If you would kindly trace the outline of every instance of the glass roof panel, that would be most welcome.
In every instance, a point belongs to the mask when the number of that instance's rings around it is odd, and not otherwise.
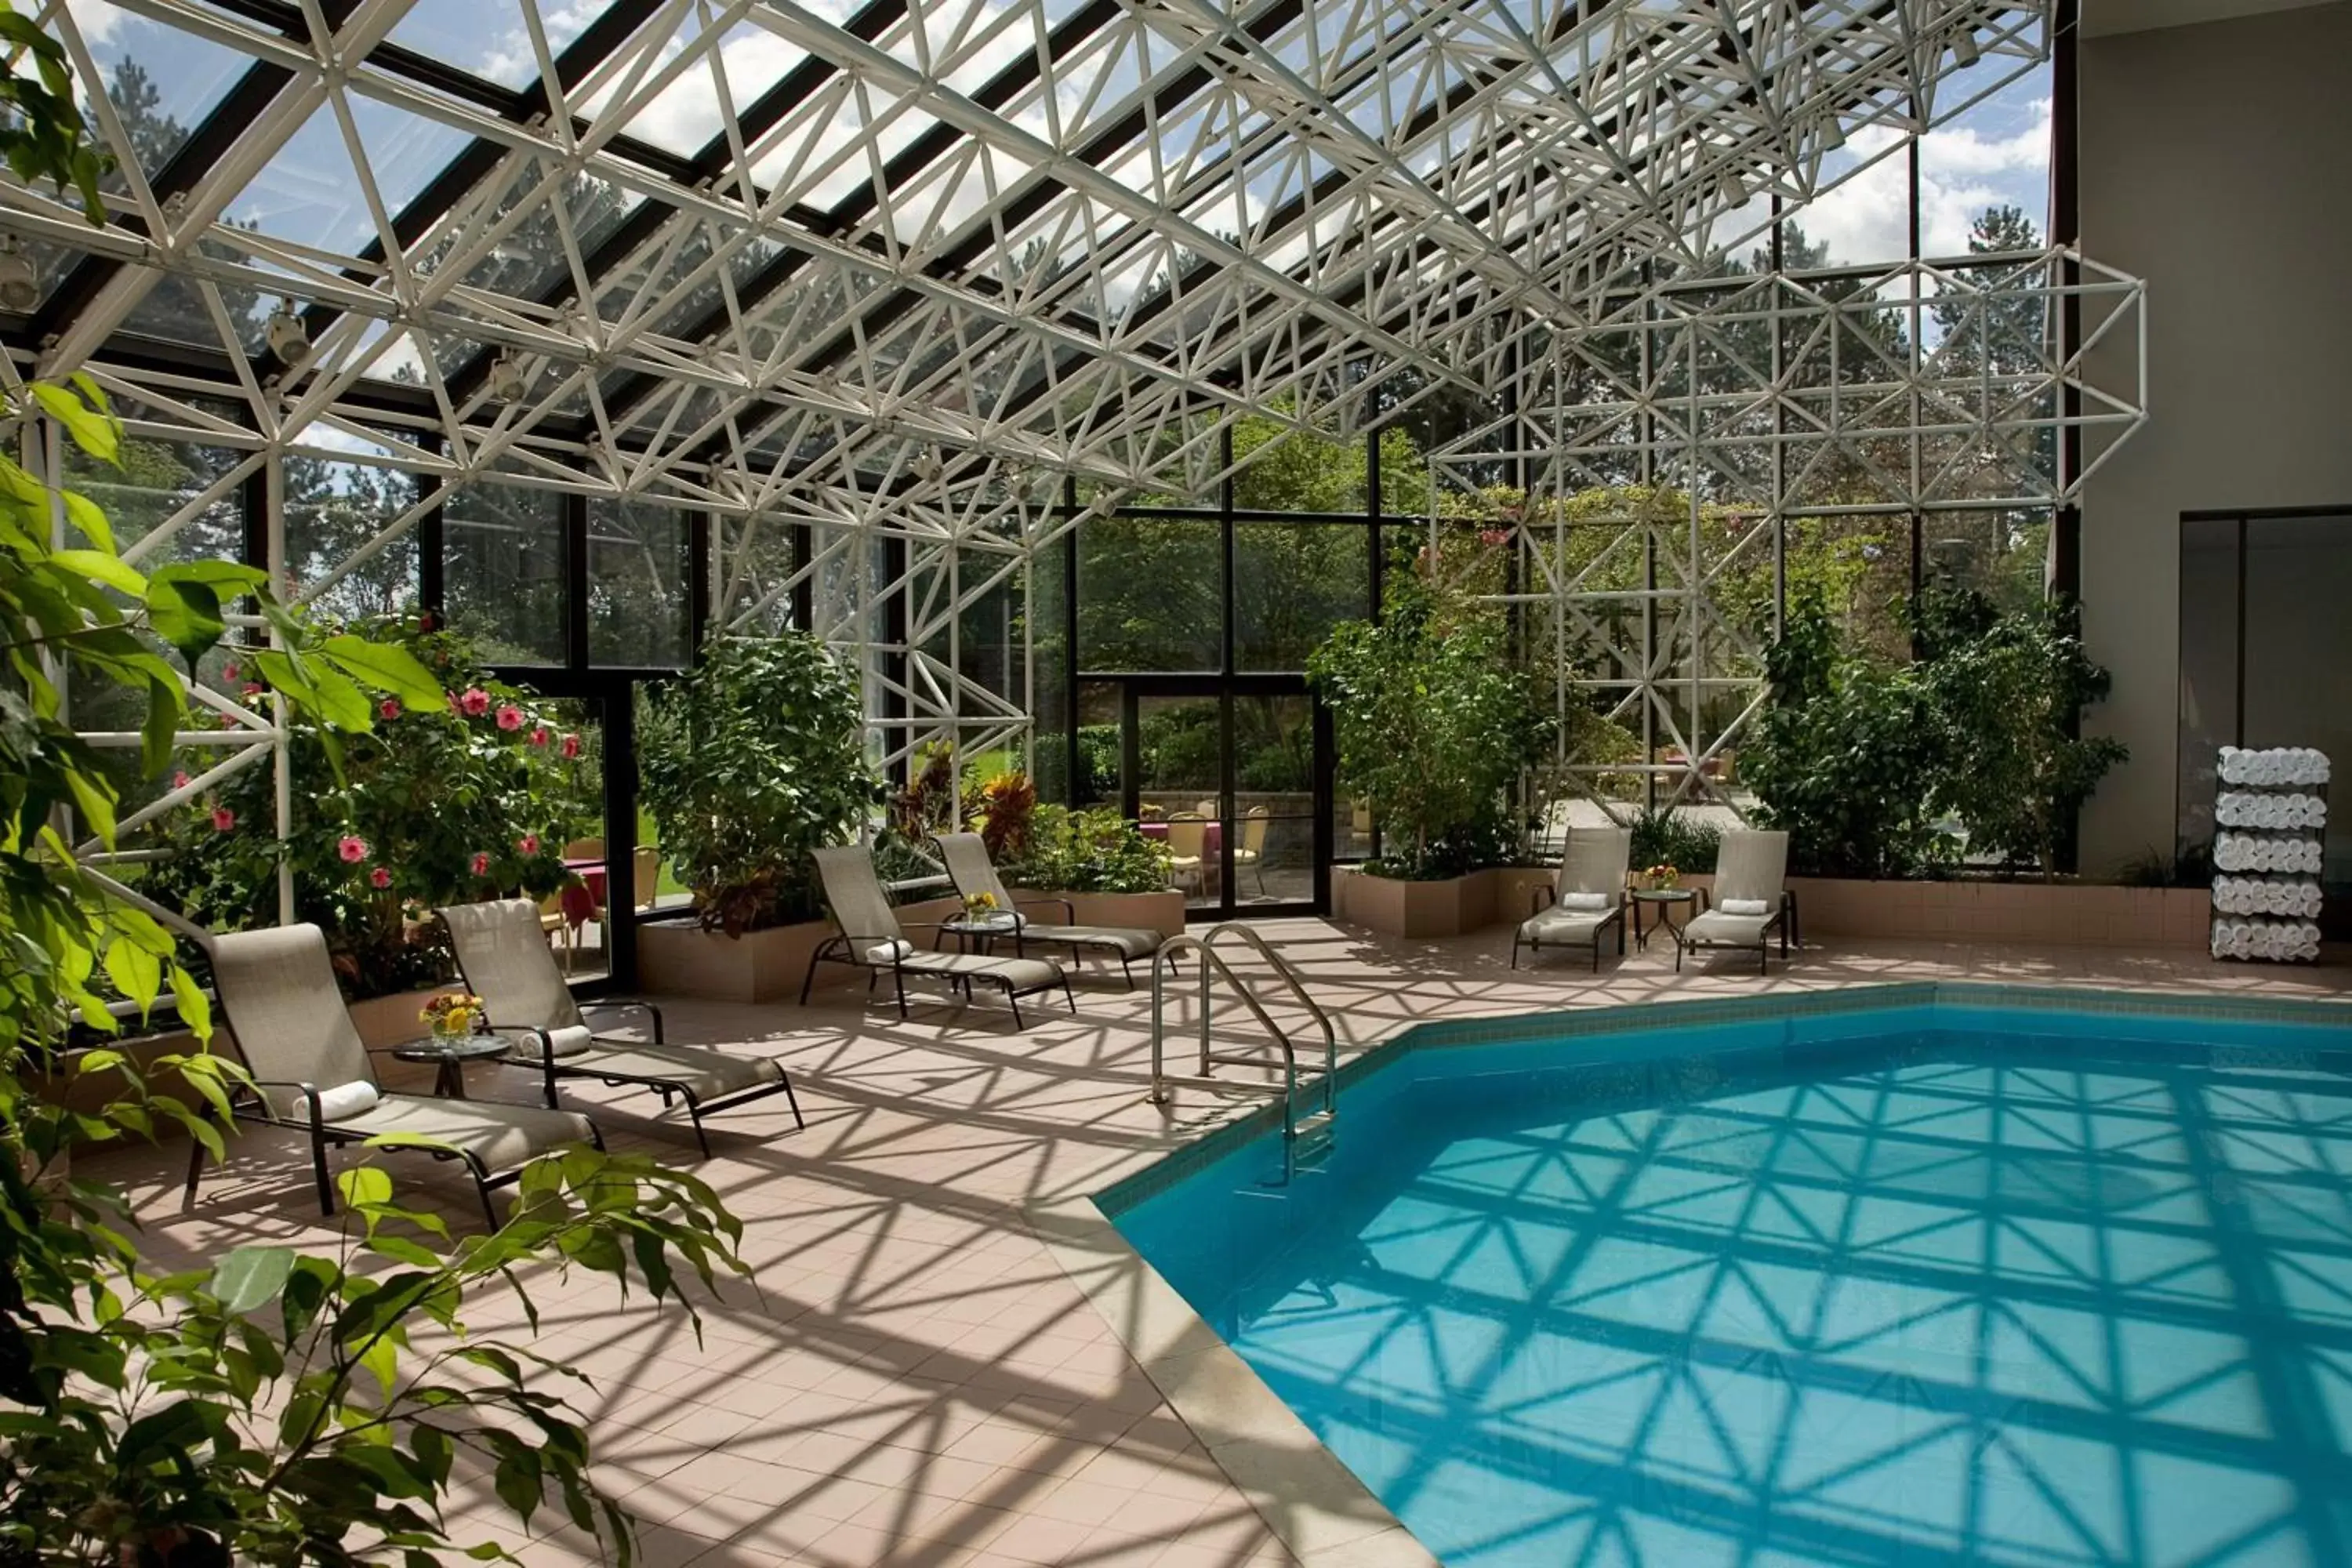
[[[121,147],[150,177],[161,170],[250,67],[251,62],[224,47],[100,0],[75,0],[68,14],[101,73],[107,100],[121,121],[126,144]],[[110,182],[121,189],[120,174]]]
[[[511,89],[527,87],[541,77],[538,59],[518,0],[415,0],[388,35],[390,41]],[[569,3],[543,8],[540,16],[551,56],[557,56],[594,18],[599,6]]]
[[[333,104],[322,103],[229,205],[228,220],[274,238],[340,254],[355,255],[381,237]],[[364,158],[386,213],[396,216],[469,142],[465,133],[352,92],[345,96]]]

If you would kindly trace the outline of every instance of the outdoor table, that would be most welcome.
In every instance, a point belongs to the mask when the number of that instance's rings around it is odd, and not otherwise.
[[[1657,916],[1652,930],[1662,928],[1679,943],[1680,929],[1672,918],[1672,911],[1675,906],[1695,904],[1698,897],[1696,889],[1680,887],[1669,889],[1646,889],[1634,890],[1631,895],[1633,901],[1633,931],[1637,949],[1645,951],[1647,933],[1643,928],[1642,911],[1645,906],[1656,909]]]
[[[996,938],[1015,934],[1019,924],[1017,916],[1011,911],[999,910],[984,915],[958,914],[940,922],[939,931],[954,938],[960,952],[976,950],[982,956],[990,954]]]
[[[424,1037],[394,1045],[390,1052],[395,1059],[407,1062],[433,1062],[436,1068],[434,1093],[442,1098],[457,1100],[467,1099],[463,1074],[464,1062],[503,1057],[510,1047],[510,1042],[493,1035],[478,1034],[457,1037]]]

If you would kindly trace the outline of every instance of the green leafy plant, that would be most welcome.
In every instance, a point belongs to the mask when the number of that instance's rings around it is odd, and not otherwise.
[[[1499,612],[1474,599],[1501,570],[1492,560],[1502,541],[1482,537],[1454,549],[1422,547],[1413,570],[1393,576],[1381,622],[1339,625],[1309,660],[1309,679],[1332,712],[1339,787],[1371,805],[1391,854],[1366,869],[1410,879],[1452,877],[1508,857],[1517,838],[1510,796],[1527,770],[1549,757],[1555,734],[1553,719],[1538,705],[1531,681],[1513,665],[1506,623]]]
[[[566,1518],[633,1560],[631,1521],[590,1479],[590,1442],[576,1412],[541,1384],[585,1380],[515,1341],[470,1333],[462,1316],[468,1295],[504,1282],[538,1322],[517,1269],[541,1258],[605,1275],[697,1313],[677,1282],[688,1270],[708,1289],[720,1271],[745,1272],[735,1250],[741,1228],[702,1182],[646,1159],[576,1147],[526,1167],[514,1215],[496,1232],[451,1245],[439,1216],[394,1205],[390,1177],[370,1166],[343,1173],[347,1244],[338,1258],[265,1244],[235,1247],[208,1268],[158,1277],[139,1268],[110,1195],[79,1199],[76,1224],[55,1226],[48,1258],[57,1271],[37,1299],[56,1307],[65,1279],[85,1293],[86,1317],[46,1323],[0,1373],[0,1394],[32,1413],[0,1413],[0,1559],[107,1568],[133,1557],[171,1567],[396,1562],[421,1568],[457,1550],[470,1559],[518,1561],[494,1540],[457,1546],[438,1504],[461,1454],[479,1459],[499,1500],[526,1523],[552,1496]]]
[[[2126,747],[2111,738],[2081,736],[2075,730],[2081,712],[2106,696],[2108,673],[2090,659],[2081,640],[2078,612],[2071,603],[2047,603],[2005,613],[1986,595],[1969,588],[1935,587],[1922,595],[1916,611],[1919,677],[1944,731],[1953,764],[1938,777],[1934,804],[1967,825],[1970,852],[2053,878],[2063,836],[2105,772],[2129,756]]]
[[[1948,761],[1946,744],[1930,694],[1915,668],[1847,644],[1822,595],[1810,592],[1791,601],[1781,637],[1767,652],[1769,696],[1742,760],[1744,775],[1760,800],[1762,824],[1790,832],[1791,868],[1809,874],[1864,878],[1908,877],[1950,857],[1950,841],[1936,830],[1930,804]]]
[[[281,853],[293,868],[297,917],[321,926],[348,994],[355,997],[392,993],[447,979],[450,963],[432,909],[498,896],[547,897],[570,880],[561,850],[598,821],[598,794],[585,740],[530,693],[488,678],[468,640],[407,616],[377,618],[347,629],[366,646],[404,655],[448,686],[448,699],[418,705],[386,696],[376,704],[372,727],[330,753],[320,735],[299,732],[289,748],[295,813],[283,846],[262,828],[275,820],[271,773],[248,768],[167,819],[160,841],[172,853],[142,888],[210,928],[234,930],[277,923],[277,870]]]
[[[61,193],[72,190],[80,199],[84,215],[92,225],[104,225],[107,216],[100,184],[112,160],[88,139],[88,127],[79,109],[66,52],[58,41],[0,0],[0,35],[11,56],[11,69],[0,73],[0,101],[7,110],[0,116],[0,151],[17,177],[27,184],[48,182]],[[26,64],[34,68],[29,75],[15,68]]]
[[[1139,893],[1164,890],[1170,884],[1170,854],[1165,845],[1144,835],[1137,825],[1110,808],[1075,812],[1048,804],[1034,807],[1025,850],[1018,856],[999,863],[1000,873],[1008,885],[1060,892]]]
[[[864,756],[864,718],[856,679],[835,661],[822,641],[803,632],[764,637],[713,637],[696,668],[650,704],[640,754],[645,801],[659,823],[664,848],[691,891],[704,925],[730,934],[814,917],[818,905],[810,851],[846,838],[882,799],[881,784]]]
[[[1631,861],[1639,866],[1671,864],[1684,873],[1711,873],[1717,868],[1722,831],[1717,826],[1670,808],[1644,808],[1634,817],[1631,828]]]

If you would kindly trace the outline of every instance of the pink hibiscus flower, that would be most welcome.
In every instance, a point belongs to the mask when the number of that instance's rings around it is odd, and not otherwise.
[[[365,840],[356,836],[345,836],[339,840],[338,850],[341,858],[347,863],[356,864],[368,858],[369,847]]]
[[[467,717],[479,717],[488,711],[491,705],[491,700],[488,692],[479,688],[468,688],[458,700],[461,711]]]
[[[379,704],[379,717],[387,721],[397,719],[403,711],[400,702],[396,699],[387,698]]]
[[[497,726],[502,731],[512,731],[520,728],[524,721],[524,715],[519,708],[509,703],[499,707],[496,716]]]
[[[472,873],[477,877],[487,876],[489,867],[489,857],[487,852],[476,852],[471,858],[470,867]]]
[[[240,667],[233,661],[224,665],[222,672],[222,679],[229,681],[237,679]]]
[[[257,683],[247,682],[241,688],[241,695],[248,699],[262,695],[265,689]]]
[[[211,812],[211,822],[215,831],[227,832],[235,827],[236,819],[234,811],[224,805],[215,805]]]
[[[523,856],[532,856],[538,853],[540,847],[540,837],[535,834],[527,834],[518,840],[518,849]]]
[[[582,753],[582,739],[577,733],[566,733],[562,739],[560,745],[560,754],[566,759],[577,759]]]
[[[174,792],[187,788],[192,781],[190,775],[184,771],[174,772],[172,783],[172,788]]]
[[[550,742],[550,732],[543,725],[533,728],[529,738],[530,743],[536,747],[543,748]]]
[[[392,884],[392,876],[387,868],[380,866],[372,869],[369,878],[372,887],[379,890],[389,889]]]

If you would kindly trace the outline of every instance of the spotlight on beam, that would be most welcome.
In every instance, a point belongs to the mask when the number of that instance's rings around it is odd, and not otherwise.
[[[1824,115],[1820,123],[1818,143],[1822,153],[1833,153],[1843,148],[1846,142],[1841,122],[1833,113]]]
[[[488,368],[486,387],[491,400],[500,403],[512,403],[522,398],[527,389],[527,376],[521,365],[509,354],[502,352],[493,359]]]
[[[1952,52],[1958,66],[1964,68],[1977,65],[1980,58],[1980,51],[1971,29],[1964,29],[1955,35],[1952,46]]]
[[[299,314],[296,312],[289,302],[281,302],[268,319],[265,330],[266,342],[272,354],[283,363],[292,366],[310,354],[312,345]]]
[[[35,266],[13,236],[0,240],[0,307],[17,313],[28,313],[37,308],[42,295]]]

